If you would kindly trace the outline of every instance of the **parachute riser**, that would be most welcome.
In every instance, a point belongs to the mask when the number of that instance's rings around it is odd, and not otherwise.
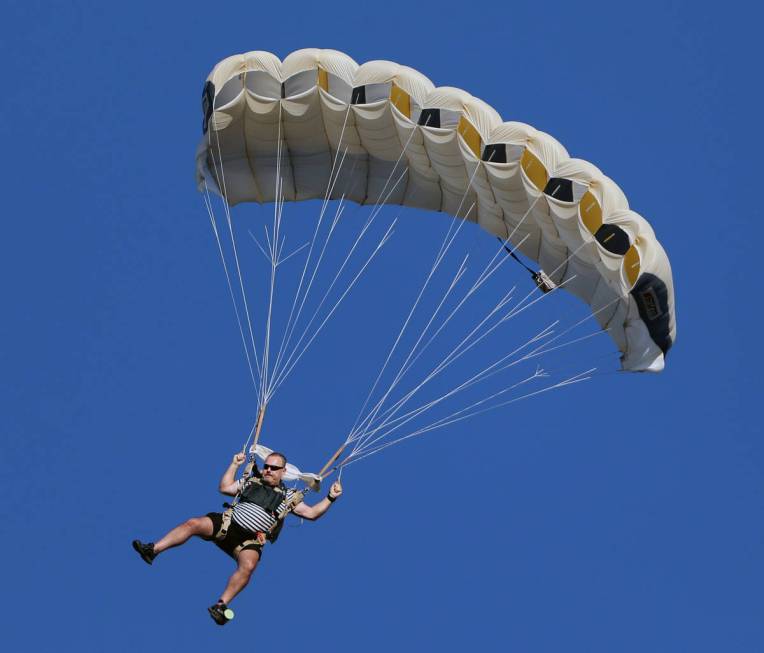
[[[347,444],[346,442],[338,448],[338,449],[326,463],[322,468],[318,475],[323,479],[325,473],[337,460],[346,448]]]
[[[255,432],[253,444],[255,446],[258,444],[260,435],[262,428],[265,412],[267,405],[268,404],[264,404],[259,410],[255,428]]]
[[[238,503],[242,492],[248,480],[251,478],[256,467],[256,455],[254,449],[258,442],[264,418],[265,410],[267,405],[263,405],[259,410],[254,431],[254,443],[250,451],[249,459],[241,478],[240,488],[236,495],[228,507],[229,511]],[[243,447],[243,453],[246,455],[248,440]]]

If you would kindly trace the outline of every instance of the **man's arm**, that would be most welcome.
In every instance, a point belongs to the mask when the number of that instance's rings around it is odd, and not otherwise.
[[[338,481],[333,483],[329,491],[328,495],[315,505],[310,506],[303,502],[299,504],[294,508],[293,513],[302,518],[313,521],[319,518],[328,511],[331,505],[342,493],[342,484]]]
[[[234,455],[231,463],[228,467],[221,479],[219,485],[219,491],[224,494],[231,496],[235,496],[237,494],[239,487],[239,482],[235,479],[236,473],[239,467],[246,459],[245,453],[238,453]]]

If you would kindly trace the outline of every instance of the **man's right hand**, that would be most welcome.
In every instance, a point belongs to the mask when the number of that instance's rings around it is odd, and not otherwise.
[[[238,452],[233,456],[232,463],[238,466],[242,464],[246,461],[246,456],[243,452]]]

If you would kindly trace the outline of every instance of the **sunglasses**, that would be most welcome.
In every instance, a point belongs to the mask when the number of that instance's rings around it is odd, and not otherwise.
[[[273,471],[278,471],[284,469],[284,466],[279,466],[267,464],[264,464],[263,467],[264,470]]]

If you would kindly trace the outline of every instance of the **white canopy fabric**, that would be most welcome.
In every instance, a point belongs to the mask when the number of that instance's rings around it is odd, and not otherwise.
[[[204,90],[204,135],[196,155],[197,184],[224,196],[229,204],[274,202],[277,168],[283,178],[283,192],[287,200],[324,198],[337,156],[347,156],[329,198],[343,197],[362,204],[390,203],[443,212],[478,223],[484,230],[517,246],[522,253],[537,262],[551,280],[587,303],[603,329],[607,329],[621,353],[622,368],[631,371],[660,371],[676,336],[673,281],[669,260],[648,222],[631,209],[621,189],[591,163],[570,157],[564,147],[550,136],[520,122],[505,122],[493,108],[461,89],[435,86],[422,73],[390,61],[374,61],[359,65],[345,54],[334,50],[306,49],[291,53],[283,62],[270,52],[251,52],[226,58],[211,71]],[[393,169],[396,177],[405,171],[403,182],[393,186],[388,180]]]

